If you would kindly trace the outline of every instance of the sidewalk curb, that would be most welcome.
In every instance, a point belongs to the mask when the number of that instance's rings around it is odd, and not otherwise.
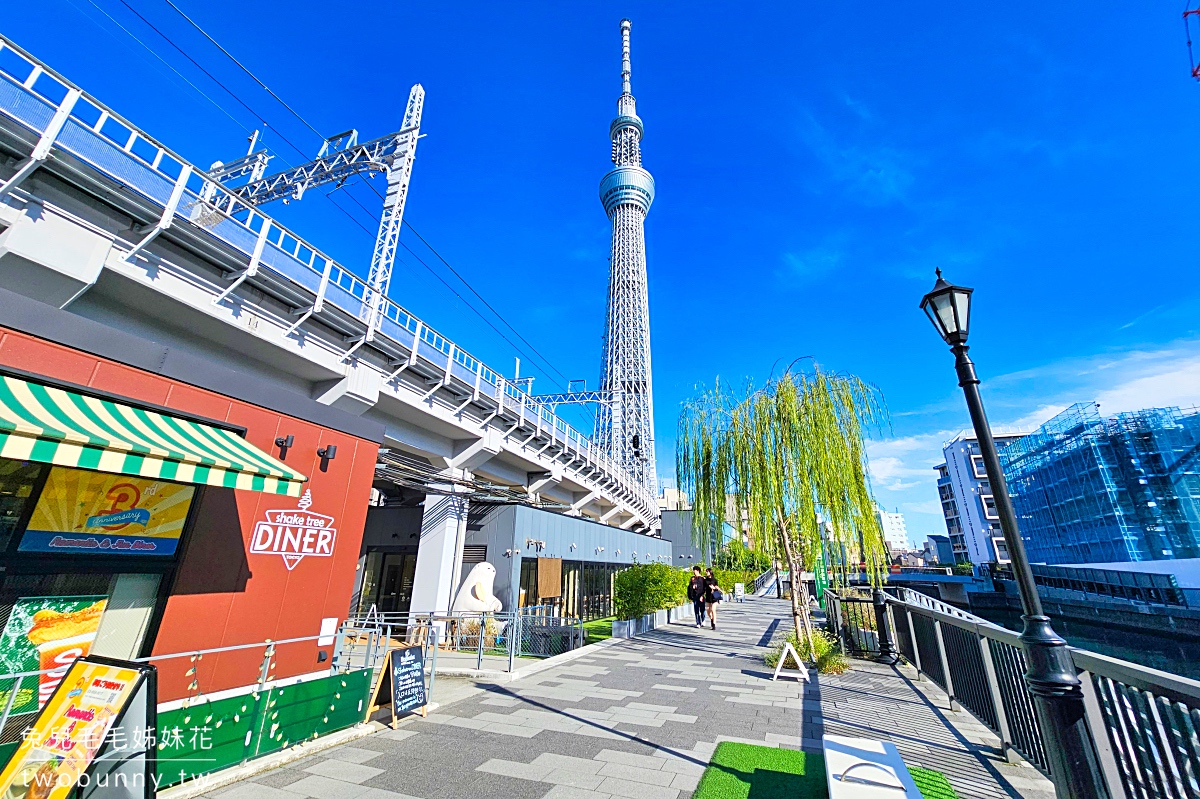
[[[490,669],[478,669],[455,667],[437,670],[437,676],[463,678],[493,682],[513,682],[540,672],[572,661],[601,649],[617,645],[626,639],[609,638],[554,656],[540,660],[526,667],[509,672]]]
[[[286,749],[280,752],[252,760],[242,765],[199,776],[158,792],[159,799],[189,799],[275,769],[313,754],[365,737],[389,727],[378,722],[366,722]]]

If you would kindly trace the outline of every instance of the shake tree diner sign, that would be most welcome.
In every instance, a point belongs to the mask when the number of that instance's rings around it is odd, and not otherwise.
[[[304,557],[332,557],[337,535],[334,517],[309,511],[313,502],[310,490],[306,490],[299,500],[298,508],[294,510],[270,510],[265,512],[265,520],[257,522],[253,532],[249,550],[251,554],[278,555],[282,557],[288,570],[292,570]]]

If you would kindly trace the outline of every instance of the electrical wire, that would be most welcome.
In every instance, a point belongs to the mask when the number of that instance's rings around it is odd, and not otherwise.
[[[324,140],[325,136],[287,103],[209,34],[171,0],[163,0],[194,28],[207,39],[262,88],[269,93],[272,97],[320,138]]]
[[[190,87],[207,100],[247,133],[251,131],[223,106],[204,92],[172,65],[155,50],[138,37],[93,0],[87,1],[123,32],[140,45],[172,71]],[[212,80],[243,107],[259,120],[264,129],[269,127],[263,117],[195,60],[170,38],[124,0],[120,0],[130,11]],[[374,237],[373,233],[340,204],[331,199],[331,203],[369,236]],[[308,157],[303,150],[281,133],[276,132],[279,138],[303,157]],[[275,155],[290,168],[294,165],[276,151]],[[84,17],[89,16],[75,6]],[[74,0],[67,0],[74,6]],[[93,20],[100,28],[105,29]]]
[[[503,331],[496,327],[496,325],[466,299],[440,275],[422,259],[406,244],[402,241],[398,241],[399,246],[405,250],[432,275],[440,282],[456,297],[468,308],[474,313],[498,335],[515,350],[524,354],[524,352],[517,344],[507,337]],[[544,364],[561,377],[566,380],[562,373],[555,369],[552,364],[514,329],[513,332],[523,341],[543,360]],[[507,327],[512,328],[505,319],[481,297],[480,298],[484,303]],[[469,284],[442,258],[443,262],[474,293],[479,296]],[[347,196],[365,211],[369,210],[358,199],[348,192],[345,192]],[[409,227],[434,254],[438,254],[410,225]],[[336,188],[324,195],[333,202],[332,194],[339,190]],[[561,388],[567,388],[561,384],[555,383]],[[366,230],[361,224],[359,226]]]
[[[240,128],[249,133],[251,129],[246,126],[226,109],[210,97],[149,46],[126,28],[93,0],[88,0],[88,2],[131,38],[161,62],[201,96],[223,113]],[[86,17],[103,30],[105,29],[71,0],[67,0],[81,15]]]
[[[215,83],[244,108],[259,120],[260,124],[265,127],[266,123],[262,116],[252,109],[233,92],[192,57],[144,16],[125,0],[119,0],[125,7],[182,55],[206,76]]]
[[[569,379],[558,369],[461,275],[406,219],[403,223],[437,258],[492,314],[533,352],[546,368],[564,381]],[[324,139],[320,131],[291,106],[171,0],[164,0],[170,7],[290,113],[316,135]],[[265,118],[251,107],[235,92],[223,83],[172,39],[144,16],[126,0],[118,0],[131,12],[249,112],[258,119],[264,128],[268,127]],[[508,344],[534,362],[522,349],[440,275],[405,244],[401,241],[401,246],[466,306],[470,309]],[[228,111],[198,88],[160,55],[117,21],[93,0],[87,0],[110,20],[172,70],[190,86],[244,129],[249,130],[234,118]],[[324,194],[332,204],[368,235],[374,237],[374,233],[332,197],[333,191]],[[305,151],[277,130],[276,136],[305,158]],[[367,214],[375,215],[348,191],[347,196]],[[365,183],[382,200],[383,196],[372,183]],[[280,156],[287,166],[293,166]]]
[[[408,228],[461,282],[519,338],[534,352],[541,358],[544,363],[564,381],[568,381],[567,377],[559,370],[510,324],[504,318],[441,254],[415,229],[409,221],[405,219],[401,223]]]
[[[544,365],[551,371],[558,375],[559,378],[569,383],[569,378],[558,369],[519,332],[508,322],[500,312],[496,309],[475,289],[471,283],[448,262],[416,229],[407,219],[403,219],[401,223],[412,232],[455,277],[477,298],[514,334],[541,359]],[[383,196],[373,184],[367,184],[383,201]],[[417,257],[406,245],[404,248]],[[360,207],[366,208],[359,203]],[[356,198],[350,197],[358,202]],[[514,344],[513,347],[519,350]],[[425,265],[422,260],[422,265]]]

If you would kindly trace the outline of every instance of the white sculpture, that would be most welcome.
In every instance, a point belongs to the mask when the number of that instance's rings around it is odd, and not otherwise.
[[[492,594],[497,570],[492,564],[485,562],[474,566],[462,583],[453,602],[451,610],[455,612],[499,612],[502,608],[502,602]]]

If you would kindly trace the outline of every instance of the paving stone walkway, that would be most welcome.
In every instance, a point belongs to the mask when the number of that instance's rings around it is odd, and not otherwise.
[[[514,682],[475,685],[439,677],[433,700],[445,703],[426,719],[408,718],[398,729],[379,732],[208,794],[223,799],[475,799],[486,796],[510,799],[684,799],[690,797],[718,741],[731,740],[780,747],[818,750],[824,732],[893,740],[909,764],[942,771],[963,799],[1002,797],[1053,799],[1051,784],[1028,765],[1007,765],[997,752],[998,740],[966,713],[950,711],[946,696],[928,682],[915,682],[915,673],[858,661],[845,676],[815,675],[807,687],[791,679],[772,682],[761,658],[768,644],[791,625],[785,601],[751,598],[743,604],[723,603],[716,631],[677,624],[639,638],[590,649],[581,657]]]

